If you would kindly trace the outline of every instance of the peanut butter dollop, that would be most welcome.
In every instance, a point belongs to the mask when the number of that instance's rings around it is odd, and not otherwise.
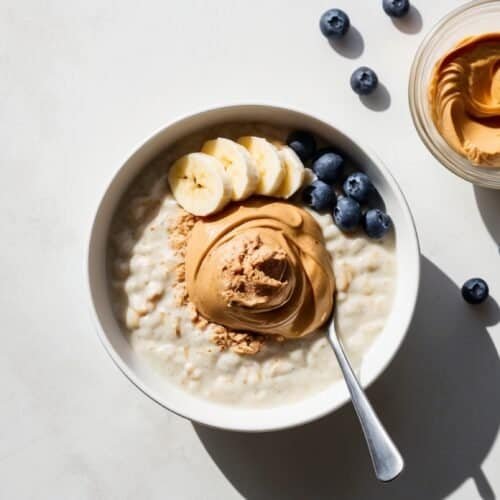
[[[500,167],[500,32],[466,37],[435,64],[429,88],[429,99],[433,120],[440,133],[453,149],[476,165],[484,167]]]
[[[279,335],[291,338],[304,336],[314,331],[328,319],[333,307],[334,280],[331,258],[324,245],[321,229],[313,217],[304,210],[290,203],[253,200],[236,205],[221,213],[197,222],[190,235],[186,252],[186,278],[189,297],[201,315],[211,321],[236,330]]]

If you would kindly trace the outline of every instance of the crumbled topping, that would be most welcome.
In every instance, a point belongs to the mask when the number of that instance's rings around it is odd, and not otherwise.
[[[177,316],[175,319],[175,333],[176,337],[181,337],[181,333],[180,320]]]
[[[271,298],[287,292],[288,281],[286,279],[288,268],[287,254],[283,249],[276,250],[264,245],[259,235],[251,238],[236,238],[232,243],[232,247],[228,248],[228,255],[222,267],[222,281],[225,285],[222,295],[229,306],[256,307],[269,304]]]
[[[215,325],[213,329],[212,341],[218,346],[221,351],[229,349],[238,354],[254,355],[258,353],[263,347],[266,341],[266,336],[258,334],[231,331],[221,325]]]
[[[168,228],[170,244],[177,255],[181,258],[181,262],[175,267],[175,289],[176,303],[179,307],[189,304],[188,296],[185,283],[185,256],[188,236],[197,221],[197,217],[189,213],[182,210],[179,216],[171,219]]]
[[[183,306],[189,309],[192,323],[201,329],[205,329],[211,332],[211,341],[222,351],[229,349],[238,354],[245,355],[253,355],[258,353],[268,341],[272,340],[283,343],[284,338],[280,336],[273,336],[271,340],[269,336],[258,334],[232,331],[221,325],[209,321],[200,315],[189,298],[186,287],[185,264],[185,258],[187,242],[191,231],[199,218],[182,210],[179,216],[171,219],[168,229],[170,243],[176,254],[181,260],[175,270],[175,285],[176,302],[178,306]],[[180,324],[176,323],[176,335],[180,337]]]

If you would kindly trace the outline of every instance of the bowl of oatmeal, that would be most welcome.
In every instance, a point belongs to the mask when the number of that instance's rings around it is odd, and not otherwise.
[[[172,122],[141,146],[121,167],[107,187],[93,220],[88,251],[88,281],[92,310],[100,340],[116,365],[141,391],[166,408],[193,421],[223,429],[260,432],[286,428],[312,421],[342,406],[350,397],[324,332],[325,323],[334,308],[337,329],[350,360],[366,388],[382,373],[398,350],[411,321],[418,290],[420,268],[418,241],[411,213],[397,183],[378,158],[361,147],[358,142],[325,121],[299,111],[267,105],[238,105],[207,110]],[[369,237],[361,227],[349,231],[331,215],[336,198],[342,199],[342,183],[360,169],[373,182],[377,210],[391,215],[392,227],[383,238]],[[306,190],[315,183],[310,161],[288,139],[295,129],[314,136],[318,151],[339,151],[346,162],[329,208],[316,211]]]

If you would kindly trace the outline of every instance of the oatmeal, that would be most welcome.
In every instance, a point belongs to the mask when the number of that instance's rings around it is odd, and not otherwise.
[[[249,407],[270,407],[299,400],[319,392],[340,378],[341,374],[325,335],[321,329],[301,338],[285,339],[275,335],[255,335],[233,330],[209,321],[197,312],[187,295],[185,258],[186,242],[197,219],[179,207],[169,190],[165,166],[183,154],[199,150],[205,140],[218,136],[234,138],[254,133],[283,142],[285,131],[252,125],[231,125],[201,133],[179,143],[159,158],[140,175],[122,201],[112,224],[108,256],[110,289],[116,316],[135,351],[163,377],[166,384],[174,384],[197,396],[221,403]],[[321,229],[326,249],[331,256],[337,291],[335,308],[338,332],[353,364],[357,366],[377,335],[383,328],[391,309],[396,277],[395,243],[392,234],[381,240],[372,240],[361,234],[346,235],[339,230],[329,214],[321,214],[308,210]],[[233,295],[229,286],[228,295],[241,301],[250,300],[247,295]],[[282,256],[278,251],[272,257],[279,267]],[[281,293],[280,283],[273,283],[277,288],[277,294]],[[260,245],[253,240],[241,244]]]

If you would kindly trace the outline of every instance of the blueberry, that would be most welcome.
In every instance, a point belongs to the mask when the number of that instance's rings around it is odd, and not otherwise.
[[[320,180],[316,180],[304,189],[303,194],[303,201],[309,206],[315,210],[322,211],[329,209],[335,205],[336,201],[336,196],[334,190],[326,183]]]
[[[323,35],[329,39],[343,37],[347,32],[350,26],[350,22],[349,18],[345,12],[339,9],[329,9],[320,17],[320,28]]]
[[[366,233],[370,238],[379,239],[381,238],[388,232],[392,225],[392,221],[389,215],[388,215],[379,209],[370,209],[364,214],[363,219],[363,226]]]
[[[378,84],[378,78],[375,72],[371,69],[367,67],[360,67],[352,73],[350,80],[350,84],[352,89],[356,94],[361,95],[368,95],[374,91]]]
[[[405,16],[409,12],[410,4],[408,0],[383,0],[382,2],[383,8],[386,14],[391,17],[399,18]]]
[[[479,304],[485,301],[489,294],[489,288],[487,284],[483,279],[479,278],[473,278],[466,281],[462,287],[462,295],[465,301],[471,304]]]
[[[295,131],[290,134],[287,140],[288,146],[292,148],[302,161],[306,161],[313,156],[316,150],[316,143],[314,137],[310,133],[303,131]]]
[[[345,181],[343,185],[343,189],[345,194],[350,197],[353,198],[360,203],[365,203],[369,199],[370,195],[374,193],[375,189],[372,183],[367,175],[361,172],[357,172],[350,175]]]
[[[312,169],[319,179],[327,183],[331,184],[337,181],[342,174],[344,161],[342,156],[330,149],[326,149],[319,152],[318,153],[313,160]]]
[[[352,198],[348,197],[343,197],[338,200],[333,212],[333,215],[335,222],[340,229],[347,232],[354,231],[360,224],[362,214],[360,204]]]

